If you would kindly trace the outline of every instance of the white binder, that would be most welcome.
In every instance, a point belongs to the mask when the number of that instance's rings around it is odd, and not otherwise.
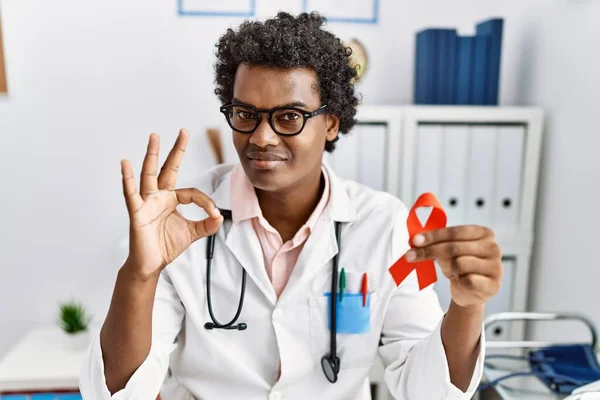
[[[523,157],[525,138],[525,126],[498,126],[497,146],[497,157],[495,177],[495,187],[492,205],[492,226],[495,230],[512,231],[518,230],[519,224],[520,197],[521,193]]]
[[[359,170],[358,176],[359,182],[374,189],[383,191],[385,188],[386,147],[386,142],[387,126],[383,124],[364,124],[360,126],[359,141]]]
[[[469,146],[469,127],[466,125],[448,125],[444,127],[442,157],[442,173],[440,194],[439,199],[447,215],[447,226],[453,226],[465,224],[466,196],[467,162]]]
[[[466,215],[466,222],[470,224],[476,224],[490,227],[493,190],[494,187],[496,132],[497,127],[492,125],[470,125],[470,146],[468,160],[467,194]]]
[[[431,192],[438,196],[440,195],[443,139],[444,130],[442,125],[420,125],[417,130],[416,145],[414,193],[411,204],[424,192]]]
[[[330,161],[330,165],[337,176],[343,179],[347,179],[355,181],[359,181],[359,166],[360,162],[359,145],[360,136],[362,133],[362,125],[357,125],[347,134],[341,135],[339,140],[336,143],[336,148],[332,154],[329,154]]]
[[[512,311],[511,298],[513,294],[513,280],[515,271],[516,261],[514,257],[507,257],[502,259],[504,271],[501,286],[497,294],[486,303],[486,309],[485,314],[486,316],[502,312]],[[490,328],[486,335],[491,340],[509,340],[510,338],[509,332],[511,327],[505,322],[503,323],[499,322]]]

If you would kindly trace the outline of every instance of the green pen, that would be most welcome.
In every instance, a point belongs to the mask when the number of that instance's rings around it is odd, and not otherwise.
[[[339,291],[340,303],[342,300],[342,298],[344,290],[346,286],[346,284],[345,271],[343,267],[341,270],[340,277],[339,287]]]

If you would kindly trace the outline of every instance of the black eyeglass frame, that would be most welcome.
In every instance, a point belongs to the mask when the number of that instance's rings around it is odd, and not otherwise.
[[[305,127],[307,120],[318,115],[323,114],[326,110],[327,104],[312,112],[296,107],[277,107],[270,109],[260,109],[250,105],[241,103],[229,103],[220,107],[220,112],[224,114],[229,126],[236,132],[244,134],[252,134],[258,127],[262,120],[262,114],[265,113],[269,114],[268,123],[275,133],[281,136],[295,136],[301,133]],[[273,114],[280,110],[291,110],[299,112],[303,117],[303,123],[299,131],[295,133],[282,133],[277,130],[273,121]],[[258,115],[254,128],[248,131],[244,131],[234,127],[229,116],[229,110],[235,106],[251,109]]]

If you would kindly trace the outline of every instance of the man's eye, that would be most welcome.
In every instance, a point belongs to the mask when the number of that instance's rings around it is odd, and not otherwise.
[[[299,114],[292,112],[288,112],[290,113],[284,113],[286,114],[282,115],[281,119],[290,121],[294,121],[301,117],[300,116]]]
[[[246,111],[238,111],[237,116],[243,119],[254,119],[255,117],[254,113],[253,113]]]

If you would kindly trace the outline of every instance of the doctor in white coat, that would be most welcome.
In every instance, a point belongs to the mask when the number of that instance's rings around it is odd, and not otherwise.
[[[356,73],[340,40],[322,28],[323,18],[314,14],[295,17],[282,13],[266,22],[252,22],[223,34],[217,46],[216,82],[223,113],[232,128],[233,141],[241,162],[235,166],[218,166],[196,182],[193,188],[176,189],[176,178],[188,140],[188,133],[182,129],[162,168],[158,170],[159,137],[151,134],[138,188],[131,163],[122,161],[123,190],[130,219],[129,253],[117,277],[109,312],[83,366],[80,386],[84,399],[155,399],[160,393],[162,400],[193,399],[370,399],[367,375],[378,354],[385,364],[385,381],[396,400],[471,399],[481,377],[484,343],[482,328],[485,302],[497,292],[502,273],[501,253],[489,228],[478,226],[448,227],[412,237],[414,248],[408,253],[413,261],[436,259],[451,283],[452,303],[443,311],[431,286],[420,291],[414,271],[398,287],[387,269],[410,249],[406,222],[408,210],[397,198],[339,178],[322,163],[323,151],[333,151],[340,133],[347,133],[353,125],[357,101],[352,80]],[[334,274],[341,288],[337,298],[335,343],[330,340],[330,303]],[[322,368],[322,360],[334,360],[339,369],[333,380]],[[207,269],[207,242],[215,234],[211,266]],[[193,203],[199,207],[184,216],[178,205]],[[368,285],[363,304],[363,275]],[[339,245],[335,227],[340,226]]]

